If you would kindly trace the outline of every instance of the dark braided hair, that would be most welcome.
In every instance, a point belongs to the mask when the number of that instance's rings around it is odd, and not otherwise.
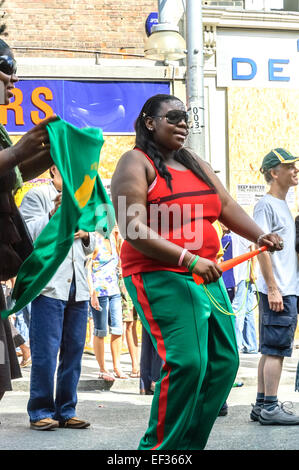
[[[178,98],[172,95],[162,94],[157,94],[148,99],[145,103],[135,123],[136,138],[135,145],[139,148],[151,158],[160,176],[165,179],[168,187],[172,190],[172,176],[168,170],[161,153],[154,142],[152,132],[145,126],[145,118],[159,115],[160,108],[162,103],[173,101],[177,101],[182,102]],[[181,148],[175,152],[174,159],[190,170],[207,184],[211,188],[215,189],[214,185],[197,160],[186,148]]]

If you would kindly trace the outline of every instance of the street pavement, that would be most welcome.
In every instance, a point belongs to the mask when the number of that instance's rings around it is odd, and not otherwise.
[[[6,394],[0,404],[0,450],[122,450],[131,451],[136,450],[140,439],[147,427],[152,397],[139,395],[139,379],[116,379],[109,391],[103,381],[98,379],[98,366],[94,356],[84,354],[78,396],[77,415],[91,421],[90,428],[83,430],[57,429],[46,432],[38,432],[30,429],[26,409],[29,393],[30,368],[23,369],[23,378],[14,381],[14,391]],[[240,354],[240,366],[236,381],[242,381],[244,385],[232,389],[228,399],[229,411],[227,416],[218,418],[211,433],[206,449],[210,451],[223,450],[299,450],[299,426],[264,426],[250,421],[249,414],[256,395],[256,377],[259,355]],[[299,358],[299,350],[296,346],[292,358],[285,359],[278,399],[282,401],[293,401],[294,409],[299,415],[299,393],[294,391],[294,387],[297,363]],[[122,354],[121,359],[123,370],[130,373],[130,358],[128,354]],[[113,368],[108,343],[106,353],[108,367]]]

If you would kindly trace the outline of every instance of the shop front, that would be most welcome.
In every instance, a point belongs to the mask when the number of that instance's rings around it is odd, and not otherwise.
[[[207,59],[205,76],[206,92],[211,102],[211,97],[221,94],[225,96],[216,111],[210,108],[207,112],[209,119],[209,141],[221,140],[223,145],[218,154],[211,157],[217,163],[217,155],[221,155],[218,165],[223,167],[223,159],[226,163],[226,184],[233,197],[251,214],[255,204],[267,190],[267,186],[259,170],[263,158],[271,149],[279,147],[285,148],[295,155],[299,155],[298,127],[299,123],[299,14],[292,18],[292,24],[288,15],[268,14],[269,15],[255,13],[254,19],[247,14],[226,22],[227,26],[223,28],[224,18],[218,18],[218,25],[215,29],[215,78],[211,80],[212,70]],[[298,214],[298,188],[291,188],[288,195],[288,202],[294,215]],[[216,116],[214,121],[210,116]]]

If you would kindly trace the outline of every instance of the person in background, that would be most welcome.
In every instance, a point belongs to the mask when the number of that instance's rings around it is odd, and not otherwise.
[[[298,262],[299,260],[299,215],[297,215],[295,219],[295,234],[296,232],[295,239],[295,246]],[[298,360],[297,366],[295,382],[295,391],[298,391],[299,393],[299,362]],[[299,315],[299,284],[298,282],[297,299],[297,309]]]
[[[125,286],[122,276],[121,268],[119,262],[118,267],[118,278],[122,301],[122,309],[123,331],[123,343],[126,342],[130,356],[132,365],[132,370],[128,377],[135,378],[139,378],[140,376],[138,341],[137,326],[138,316],[135,308]],[[119,258],[120,259],[121,248],[123,241],[117,225],[114,227],[114,231],[116,242],[116,247]]]
[[[235,295],[232,304],[233,311],[236,313],[236,335],[239,352],[250,354],[256,354],[258,351],[257,337],[255,323],[255,314],[254,310],[256,299],[254,287],[255,279],[255,268],[256,260],[254,257],[253,259],[243,263],[241,263],[234,268],[234,274],[236,282],[236,286]],[[232,244],[235,257],[254,249],[254,245],[244,238],[232,233]]]
[[[49,138],[46,125],[57,118],[53,116],[30,129],[14,146],[4,127],[0,124],[0,311],[7,308],[2,286],[6,281],[16,276],[22,263],[32,251],[32,241],[22,218],[18,210],[12,194],[22,185],[22,181],[26,181],[36,177],[48,169],[52,163],[50,152]],[[1,346],[0,359],[0,401],[6,392],[12,390],[11,380],[21,377],[21,373],[12,336],[9,319],[3,319],[0,314],[0,342]],[[12,51],[7,43],[0,39],[0,83],[3,90],[3,100],[0,104],[8,105],[10,100],[14,97],[13,90],[18,79],[15,60]]]
[[[272,254],[263,251],[258,257],[261,271],[257,280],[257,285],[262,305],[261,329],[260,334],[260,348],[261,356],[258,367],[258,379],[257,396],[250,415],[251,420],[258,421],[263,425],[299,425],[299,416],[293,413],[278,402],[278,391],[282,370],[284,358],[292,355],[294,337],[297,324],[297,299],[299,266],[295,248],[296,244],[296,234],[294,220],[286,201],[286,196],[290,188],[298,184],[298,170],[295,164],[299,159],[283,148],[277,148],[270,151],[263,159],[261,167],[261,172],[269,186],[269,192],[260,199],[254,208],[254,219],[266,233],[269,230],[277,232],[283,240],[283,250]]]
[[[142,325],[142,339],[141,348],[140,371],[140,395],[152,395],[154,394],[156,382],[158,382],[161,373],[161,369],[163,365],[163,361],[160,357],[153,345],[151,337],[148,333],[146,329]]]
[[[9,318],[10,320],[13,338],[17,353],[17,356],[21,356],[22,358],[20,365],[20,367],[27,367],[31,365],[31,356],[29,344],[29,320],[30,304],[22,310],[13,315]],[[8,306],[11,305],[11,295],[15,282],[15,278],[8,280],[5,284],[5,292],[6,302]]]
[[[30,318],[31,307],[31,303],[28,304],[28,305],[18,312],[16,312],[15,316],[14,325],[24,339],[25,340],[25,344],[28,348],[29,354],[28,358],[30,355],[29,332]],[[25,358],[23,354],[23,359],[26,363],[26,356]]]
[[[90,305],[89,304],[88,314],[87,329],[85,346],[84,347],[84,353],[90,355],[95,356],[93,345],[93,339],[94,327],[92,314]]]
[[[67,256],[40,295],[31,302],[31,313],[29,333],[32,364],[30,382],[30,395],[27,409],[30,421],[30,428],[37,431],[50,430],[58,427],[77,429],[83,429],[89,427],[90,423],[86,420],[76,416],[77,390],[81,369],[81,362],[86,336],[86,331],[89,296],[89,290],[87,282],[86,257],[93,252],[95,239],[94,235],[79,229],[75,234],[73,244]],[[58,168],[54,164],[50,169],[51,183],[30,189],[23,198],[20,209],[33,239],[37,238],[61,205],[63,182]],[[59,360],[54,400],[54,380],[59,352]]]
[[[20,333],[16,328],[11,320],[10,320],[12,332],[12,335],[16,350],[20,349],[21,351],[22,360],[20,364],[21,369],[22,368],[30,366],[32,361],[31,360],[30,348],[27,346],[25,340]]]
[[[223,235],[221,240],[221,244],[223,248],[223,252],[222,259],[224,261],[231,259],[235,254],[233,252],[232,239],[231,233],[222,223]],[[233,267],[222,274],[223,279],[227,292],[231,302],[232,303],[234,299],[235,295],[235,286],[236,286]]]
[[[233,257],[232,244],[231,233],[224,224],[219,223],[221,230],[221,248],[218,254],[219,258],[219,262],[225,261]],[[231,303],[232,303],[235,295],[235,282],[233,269],[229,269],[222,274],[223,281]],[[218,416],[226,416],[228,413],[228,404],[226,400],[219,412]]]
[[[21,356],[22,358],[20,365],[21,368],[30,366],[31,364],[30,348],[26,344],[26,342],[20,331],[15,327],[13,316],[12,315],[9,319],[11,330],[13,341],[17,352],[17,356]],[[11,302],[11,295],[14,284],[14,279],[11,279],[2,284],[3,291],[6,302],[7,308],[10,308]]]
[[[120,280],[120,287],[122,299],[122,309],[124,332],[126,342],[130,356],[132,365],[132,370],[129,375],[129,377],[134,378],[139,378],[140,376],[139,358],[138,347],[137,322],[138,318],[136,310],[134,307],[129,295],[122,280]]]
[[[109,239],[105,239],[100,233],[96,233],[96,245],[91,258],[89,273],[90,301],[94,324],[94,351],[100,368],[99,377],[108,382],[113,382],[115,378],[126,379],[129,377],[121,370],[120,360],[122,345],[122,307],[120,290],[118,280],[118,273],[119,259],[117,247],[117,238],[115,229],[111,234]],[[107,368],[105,358],[105,338],[108,334],[108,328],[111,335],[110,343],[113,365],[113,374]]]

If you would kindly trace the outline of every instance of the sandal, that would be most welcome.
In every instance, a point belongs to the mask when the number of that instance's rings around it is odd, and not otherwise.
[[[104,372],[100,372],[98,378],[108,382],[114,382],[115,380],[115,379],[112,374],[111,374],[108,372],[102,371]]]
[[[127,375],[124,373],[119,369],[114,369],[114,373],[113,371],[114,377],[121,379],[128,379],[128,375]]]
[[[140,378],[140,371],[134,372],[132,371],[129,375],[130,378]]]
[[[30,357],[26,360],[23,359],[20,364],[21,369],[22,368],[30,366],[32,363],[31,357]]]

